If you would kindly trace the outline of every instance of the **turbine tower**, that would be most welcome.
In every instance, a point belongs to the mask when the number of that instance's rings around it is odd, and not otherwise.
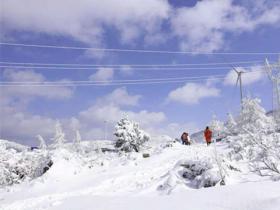
[[[242,106],[243,101],[243,97],[242,84],[242,74],[245,72],[241,71],[238,71],[234,66],[233,68],[234,70],[237,74],[236,86],[237,86],[239,81],[240,91],[240,97],[241,109],[243,109],[243,104]]]
[[[273,99],[272,97],[273,103],[273,116],[277,125],[278,128],[280,124],[280,85],[280,59],[278,65],[270,65],[269,61],[266,58],[265,62],[266,70],[270,80],[272,81],[273,91]]]

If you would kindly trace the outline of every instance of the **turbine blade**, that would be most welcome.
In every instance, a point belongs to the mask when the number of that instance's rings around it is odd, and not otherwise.
[[[239,73],[235,67],[233,67],[233,69],[238,75]]]
[[[240,75],[238,74],[235,86],[237,87],[240,77]]]

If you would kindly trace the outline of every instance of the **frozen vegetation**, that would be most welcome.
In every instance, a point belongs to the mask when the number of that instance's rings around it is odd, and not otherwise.
[[[150,137],[145,131],[141,130],[139,125],[127,119],[122,119],[116,124],[115,141],[83,141],[80,133],[76,129],[74,142],[67,142],[62,128],[59,122],[55,125],[55,132],[51,145],[46,145],[42,136],[38,136],[38,148],[33,150],[21,145],[0,139],[0,209],[6,210],[81,209],[94,209],[103,210],[118,209],[122,210],[129,209],[180,209],[211,210],[244,209],[248,210],[279,209],[280,203],[280,133],[276,132],[276,126],[272,117],[266,115],[258,99],[244,99],[242,112],[237,116],[229,115],[226,122],[219,121],[215,116],[209,125],[214,132],[215,139],[221,140],[207,147],[200,138],[190,146],[183,145],[167,136]]]

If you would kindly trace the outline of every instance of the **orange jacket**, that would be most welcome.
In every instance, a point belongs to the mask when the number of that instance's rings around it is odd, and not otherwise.
[[[206,142],[211,142],[212,135],[212,131],[210,129],[206,129],[204,132],[204,135]]]

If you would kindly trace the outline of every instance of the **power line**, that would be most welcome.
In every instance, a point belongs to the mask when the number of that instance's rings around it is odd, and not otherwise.
[[[216,74],[214,75],[198,76],[178,77],[158,78],[153,78],[139,79],[119,80],[95,80],[93,81],[89,80],[85,80],[65,81],[0,81],[0,83],[7,84],[13,83],[16,84],[20,83],[37,84],[59,83],[61,84],[66,83],[66,84],[69,83],[100,83],[115,82],[135,82],[152,81],[156,81],[175,80],[196,79],[202,79],[215,78],[227,76],[224,74]],[[257,71],[242,72],[245,73],[255,73],[263,71],[264,70],[255,70]]]
[[[191,82],[207,81],[224,79],[227,75],[214,75],[210,76],[191,77],[169,78],[156,78],[150,79],[128,80],[124,80],[102,81],[56,81],[36,82],[21,81],[19,82],[13,81],[3,82],[5,81],[0,82],[0,87],[26,86],[30,87],[35,86],[102,86],[121,85],[154,84],[172,83]],[[250,72],[243,72],[246,73],[255,73],[260,71],[252,71]]]
[[[62,87],[69,86],[108,86],[127,85],[139,85],[158,84],[179,83],[191,82],[195,82],[207,80],[219,80],[224,78],[212,78],[214,79],[209,78],[208,79],[200,80],[179,80],[161,81],[156,81],[138,82],[130,82],[112,83],[78,83],[60,84],[18,84],[11,84],[13,85],[7,84],[1,84],[0,82],[0,87],[26,87],[24,86],[31,87],[44,87],[59,86],[57,87],[64,86]]]
[[[157,78],[139,79],[121,80],[96,80],[98,81],[84,80],[66,81],[4,81],[0,82],[0,84],[3,83],[8,84],[12,83],[17,84],[25,83],[32,84],[48,84],[57,83],[61,84],[76,83],[99,83],[118,82],[136,82],[155,81],[160,81],[177,80],[196,79],[207,79],[210,77],[215,77],[215,78],[219,77],[223,77],[226,75],[224,74],[221,74],[217,75],[205,76],[187,77],[177,77],[161,78]]]
[[[201,66],[210,65],[208,66],[215,65],[219,65],[238,64],[246,64],[263,63],[263,61],[261,60],[256,60],[252,61],[242,61],[226,62],[198,63],[194,63],[174,64],[79,64],[69,63],[71,64],[63,63],[41,63],[21,62],[8,62],[0,61],[0,64],[13,65],[22,65],[41,66],[77,66],[106,67],[153,67],[172,66]]]
[[[0,68],[5,68],[24,69],[35,69],[54,70],[97,70],[101,67],[60,67],[62,66],[57,67],[51,66],[52,67],[44,66],[24,66],[4,65],[0,65]],[[218,66],[220,67],[164,67],[142,68],[133,68],[133,70],[139,70],[143,71],[148,70],[156,71],[163,70],[226,70],[233,69],[230,67],[224,67]],[[238,66],[241,68],[250,68],[255,66]],[[111,70],[122,70],[122,68],[114,68]],[[265,67],[262,65],[257,65],[257,67]]]
[[[52,67],[42,66],[23,66],[5,65],[0,65],[0,68],[12,68],[29,69],[46,69],[44,70],[52,69],[56,70],[60,69],[64,69],[71,70],[71,69],[76,70],[95,70],[101,68],[99,67],[56,67],[50,66]],[[186,67],[182,68],[176,67],[177,68],[172,67],[166,68],[159,67],[161,68],[155,67],[153,68],[134,68],[132,69],[141,70],[183,70],[190,69],[188,70],[203,69],[222,69],[227,70],[230,68],[226,67]],[[117,70],[116,68],[113,69]],[[121,69],[120,67],[119,69]]]
[[[94,51],[111,52],[119,52],[140,53],[148,53],[169,54],[183,54],[202,55],[276,55],[280,54],[280,52],[212,52],[192,51],[174,51],[154,50],[133,49],[108,48],[104,48],[84,47],[68,46],[48,45],[34,44],[16,43],[0,42],[0,45],[11,46],[27,47],[40,48],[64,49],[77,50],[90,50]]]

